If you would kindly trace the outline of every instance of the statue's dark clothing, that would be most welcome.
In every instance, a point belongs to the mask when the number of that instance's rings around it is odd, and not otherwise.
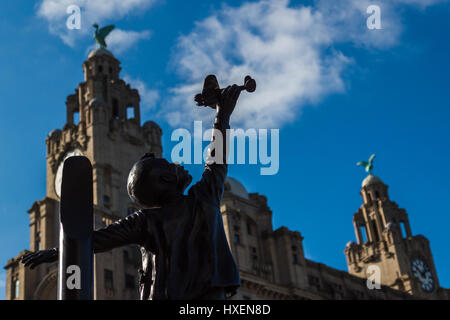
[[[143,265],[141,292],[141,299],[198,299],[203,297],[214,288],[224,288],[227,295],[232,295],[240,284],[239,273],[228,244],[224,230],[221,213],[219,208],[227,171],[227,164],[212,164],[206,166],[201,180],[189,189],[188,195],[180,196],[164,207],[139,211],[104,228],[94,232],[93,242],[94,252],[103,252],[112,248],[128,244],[137,244],[141,246]]]

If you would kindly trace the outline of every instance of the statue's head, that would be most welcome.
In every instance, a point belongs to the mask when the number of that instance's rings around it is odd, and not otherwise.
[[[137,162],[133,166],[128,177],[127,188],[130,198],[143,208],[149,208],[162,206],[165,199],[169,196],[183,195],[182,194],[192,181],[192,177],[185,168],[177,164],[169,163],[166,159],[160,158],[156,158],[151,154],[146,154]]]

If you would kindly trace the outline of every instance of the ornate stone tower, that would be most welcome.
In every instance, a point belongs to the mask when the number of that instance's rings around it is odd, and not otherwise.
[[[440,287],[428,239],[421,235],[413,236],[407,214],[404,209],[399,208],[397,204],[389,199],[388,188],[377,176],[370,174],[362,181],[361,195],[364,202],[353,217],[353,221],[357,242],[349,242],[345,249],[349,273],[364,278],[374,273],[367,268],[373,265],[379,267],[381,279],[381,284],[427,299],[441,297],[443,289]]]
[[[119,78],[120,63],[107,49],[101,48],[91,52],[83,65],[85,78],[72,95],[67,96],[67,120],[62,130],[53,130],[46,139],[47,177],[46,198],[36,201],[28,212],[30,217],[30,250],[47,249],[58,245],[59,233],[59,200],[62,170],[62,164],[65,158],[72,155],[83,155],[89,158],[93,166],[95,225],[95,230],[133,212],[134,208],[127,194],[126,185],[128,173],[133,163],[146,152],[152,152],[160,158],[162,152],[161,139],[162,131],[155,122],[149,121],[141,126],[139,93]],[[94,299],[138,299],[137,271],[140,265],[138,248],[130,246],[116,249],[110,252],[94,255]],[[18,262],[25,251],[8,261],[7,267],[7,299],[56,299],[57,264],[42,264],[34,270],[26,269]]]

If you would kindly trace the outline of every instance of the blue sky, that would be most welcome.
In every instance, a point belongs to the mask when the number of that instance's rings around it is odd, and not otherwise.
[[[450,176],[446,168],[450,154],[449,142],[450,134],[450,91],[448,85],[450,46],[448,42],[450,7],[447,1],[429,0],[372,1],[202,1],[126,0],[118,1],[45,0],[31,5],[29,0],[4,2],[0,11],[0,91],[2,115],[0,119],[1,148],[0,167],[0,260],[3,267],[7,260],[29,246],[28,219],[27,211],[34,201],[45,197],[45,138],[51,130],[62,127],[65,120],[65,100],[83,79],[82,65],[92,44],[92,21],[103,25],[113,23],[120,29],[110,36],[110,49],[122,63],[122,75],[141,91],[143,120],[156,120],[163,129],[164,156],[169,157],[175,142],[170,141],[171,131],[181,126],[191,129],[194,119],[211,120],[211,113],[193,108],[192,94],[201,87],[201,80],[207,73],[216,73],[221,84],[240,83],[245,74],[251,74],[258,82],[258,91],[251,95],[244,94],[232,119],[232,127],[280,128],[280,171],[274,176],[261,176],[256,165],[232,165],[229,174],[243,182],[248,191],[266,195],[273,214],[274,228],[284,225],[303,233],[306,257],[346,271],[344,248],[347,242],[355,239],[351,217],[362,203],[358,192],[365,172],[354,164],[376,152],[374,173],[389,185],[390,198],[408,211],[413,234],[424,234],[430,241],[441,286],[450,287],[450,264],[448,228],[450,224]],[[66,8],[71,2],[82,7],[82,30],[65,30]],[[373,2],[381,7],[382,30],[367,30],[365,8]],[[200,177],[203,165],[189,165],[195,180]],[[0,298],[4,298],[4,270],[0,274]],[[190,125],[182,125],[181,120],[189,121]]]

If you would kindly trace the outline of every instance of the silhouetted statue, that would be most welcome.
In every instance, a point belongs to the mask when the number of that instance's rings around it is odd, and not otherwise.
[[[101,48],[105,49],[107,46],[105,39],[109,34],[115,27],[116,26],[112,25],[106,26],[100,29],[99,28],[98,24],[94,23],[93,26],[95,29],[94,38],[96,43],[99,44],[100,48]]]
[[[230,250],[224,230],[220,206],[227,171],[226,156],[226,131],[229,127],[229,120],[243,87],[233,85],[215,92],[217,100],[215,105],[216,115],[213,128],[222,134],[224,144],[216,143],[219,139],[212,138],[210,147],[211,155],[209,159],[216,158],[213,162],[207,160],[201,180],[191,187],[185,196],[184,191],[191,183],[192,177],[183,167],[149,154],[144,155],[131,169],[128,179],[127,187],[129,195],[142,209],[102,229],[93,232],[93,247],[94,253],[104,252],[123,245],[134,244],[141,246],[142,262],[140,285],[141,299],[224,299],[234,294],[240,285],[239,272]],[[58,248],[26,254],[23,258],[24,265],[33,268],[41,263],[57,261]]]
[[[368,162],[364,161],[357,162],[356,166],[360,166],[364,167],[366,172],[370,174],[372,174],[371,173],[373,169],[373,161],[376,155],[374,154],[372,154],[369,159]]]

